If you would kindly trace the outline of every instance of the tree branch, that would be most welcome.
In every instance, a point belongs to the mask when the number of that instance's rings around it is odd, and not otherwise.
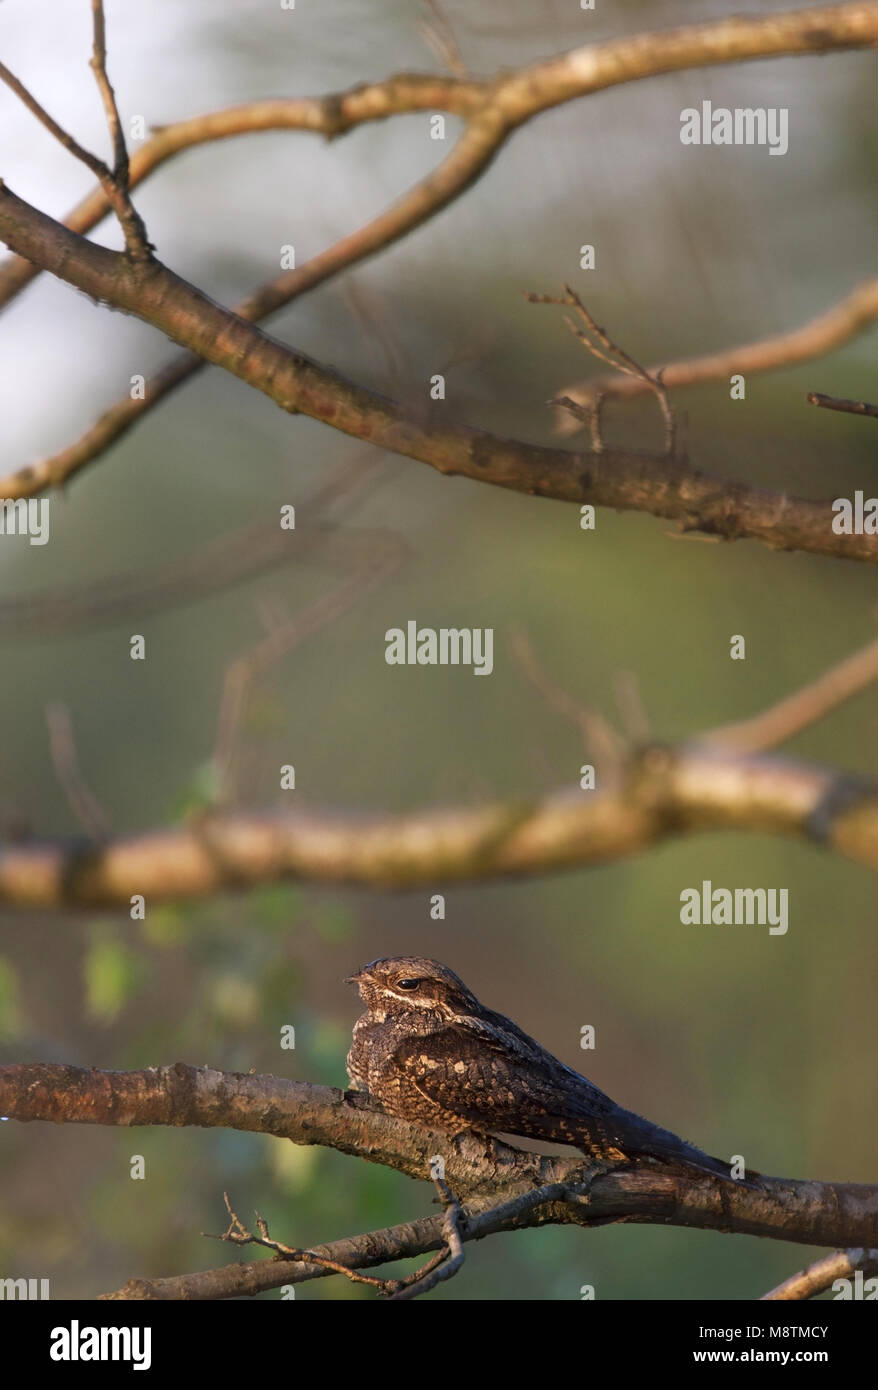
[[[762,1296],[762,1301],[780,1301],[807,1300],[830,1288],[839,1279],[852,1280],[858,1270],[865,1276],[878,1274],[878,1249],[859,1249],[837,1251],[813,1263]]]
[[[855,414],[878,418],[878,404],[834,397],[815,392],[809,392],[806,397],[807,402],[816,406],[844,413]]]
[[[502,108],[505,128],[498,135],[498,146],[512,130],[551,107],[619,84],[694,67],[712,66],[775,56],[790,56],[868,47],[878,42],[878,7],[873,3],[847,3],[787,12],[772,16],[738,16],[585,46],[560,56],[481,80],[453,76],[402,73],[380,82],[360,84],[345,92],[315,97],[259,101],[193,117],[155,129],[154,137],[131,160],[130,187],[134,187],[169,158],[197,144],[265,130],[296,129],[324,135],[330,141],[361,124],[417,111],[447,111],[469,120],[490,106]],[[96,189],[65,220],[70,228],[83,234],[99,222],[110,206],[104,189]],[[19,258],[0,266],[0,308],[40,270]]]
[[[878,320],[878,278],[863,283],[843,299],[799,328],[755,342],[721,350],[691,359],[656,365],[645,369],[649,378],[659,377],[666,389],[673,389],[729,380],[732,375],[771,371],[805,362],[833,351]],[[648,392],[651,388],[644,379],[612,373],[564,387],[559,393],[587,411],[598,398],[628,398]],[[581,426],[568,410],[559,408],[557,416],[557,434],[567,436],[576,433]]]
[[[0,904],[26,909],[128,908],[132,894],[142,894],[152,903],[176,901],[288,879],[397,890],[448,883],[550,873],[614,862],[683,834],[720,829],[749,830],[804,839],[878,870],[878,781],[816,765],[760,757],[740,758],[704,743],[673,747],[655,746],[632,755],[618,784],[589,793],[571,787],[540,797],[384,816],[312,811],[200,812],[185,824],[97,842],[61,838],[11,842],[0,846]]]
[[[801,838],[878,869],[878,780],[812,764],[756,755],[813,723],[878,678],[878,643],[872,642],[805,687],[754,718],[721,727],[676,746],[653,744],[632,750],[547,680],[526,641],[519,638],[516,651],[528,674],[555,709],[590,736],[598,735],[603,756],[598,790],[565,788],[541,797],[370,818],[336,812],[201,811],[184,825],[107,840],[18,840],[0,846],[0,904],[28,908],[127,907],[135,893],[158,903],[289,878],[397,889],[448,882],[545,873],[603,863],[638,853],[671,837],[705,830],[746,829]],[[396,558],[377,553],[361,573],[379,573]],[[323,599],[306,618],[306,626],[326,616]]]
[[[0,185],[0,234],[11,245],[93,297],[135,314],[200,356],[223,367],[292,413],[300,412],[374,444],[430,464],[443,474],[457,474],[534,495],[642,511],[677,520],[684,530],[700,530],[730,539],[748,536],[780,549],[797,549],[878,563],[878,538],[868,535],[839,535],[832,530],[831,504],[791,498],[785,493],[768,493],[712,478],[666,457],[606,449],[599,453],[573,453],[505,439],[461,425],[430,423],[407,415],[399,404],[348,382],[335,371],[282,344],[214,302],[158,262],[138,263],[80,239]],[[29,486],[28,469],[18,473],[19,485]]]
[[[763,492],[705,475],[659,456],[611,451],[597,455],[541,449],[460,426],[427,431],[394,403],[347,383],[334,372],[280,346],[161,267],[134,267],[79,239],[2,188],[0,192],[0,233],[14,251],[96,297],[145,319],[200,357],[228,369],[290,411],[301,411],[342,430],[453,473],[560,500],[646,511],[677,521],[683,530],[698,530],[729,539],[748,536],[777,547],[877,561],[875,537],[835,535],[828,504]],[[682,68],[775,55],[869,46],[878,41],[878,3],[826,7],[752,19],[729,19],[583,48],[479,85],[480,100],[473,100],[473,84],[445,78],[449,91],[467,112],[467,126],[457,147],[432,178],[450,184],[452,197],[489,163],[510,132],[543,110],[608,86]],[[8,498],[27,495],[81,465],[137,416],[132,403],[113,408],[89,442],[73,446],[71,456],[16,473],[0,487]],[[422,202],[425,215],[444,203],[428,179],[408,195]],[[168,388],[188,374],[190,364],[174,363],[160,374],[160,385]],[[370,87],[370,99],[387,113],[388,95]],[[341,242],[326,255],[350,255]],[[399,215],[400,203],[386,215]]]
[[[149,260],[152,250],[144,226],[129,197],[127,153],[119,122],[113,91],[106,73],[106,49],[102,0],[92,0],[94,41],[91,63],[107,114],[114,145],[115,167],[112,171],[103,161],[86,149],[56,122],[24,85],[4,64],[0,63],[0,78],[54,138],[97,177],[108,205],[116,215],[124,235],[128,255],[134,260]]]
[[[353,1104],[338,1090],[264,1075],[228,1073],[183,1064],[128,1072],[108,1072],[56,1064],[30,1063],[0,1067],[0,1113],[17,1120],[92,1124],[221,1127],[275,1135],[302,1144],[330,1147],[429,1181],[437,1154],[444,1159],[446,1183],[465,1201],[458,1225],[462,1242],[493,1232],[553,1223],[586,1225],[616,1221],[685,1226],[830,1246],[878,1243],[878,1186],[766,1178],[746,1187],[648,1161],[596,1168],[580,1157],[538,1155],[469,1132],[456,1138]],[[448,1231],[443,1216],[339,1244],[315,1248],[317,1255],[355,1268],[421,1254],[447,1243]],[[245,1267],[240,1281],[226,1270],[206,1275],[212,1292],[196,1291],[200,1275],[186,1276],[190,1296],[218,1297],[226,1279],[227,1295],[260,1291],[250,1276],[262,1274],[261,1289],[325,1274],[325,1266],[309,1267],[298,1261]],[[169,1295],[139,1281],[113,1297],[160,1297]],[[181,1296],[180,1281],[174,1281],[173,1297]]]

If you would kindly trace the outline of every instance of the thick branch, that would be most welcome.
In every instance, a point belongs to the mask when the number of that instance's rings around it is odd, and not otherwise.
[[[337,241],[295,269],[285,271],[254,291],[236,305],[233,313],[249,322],[258,322],[340,273],[391,245],[436,214],[466,190],[494,155],[496,131],[492,123],[472,125],[441,165],[375,218]],[[187,352],[168,361],[146,381],[142,397],[125,394],[105,411],[76,441],[47,457],[0,480],[0,495],[7,498],[32,496],[48,486],[58,486],[89,465],[132,429],[150,410],[208,365],[203,357]]]
[[[327,812],[205,812],[184,825],[94,843],[65,839],[24,841],[0,846],[0,903],[25,908],[129,907],[131,894],[142,894],[152,903],[196,897],[287,878],[396,889],[513,875],[532,875],[605,863],[640,852],[675,835],[704,830],[746,829],[807,839],[872,868],[878,868],[878,782],[813,765],[766,757],[738,758],[708,744],[652,748],[633,757],[621,782],[600,791],[562,790],[541,798],[377,817]]]
[[[615,451],[594,455],[537,448],[462,427],[426,429],[392,402],[350,385],[330,370],[281,347],[159,266],[135,274],[116,257],[84,243],[4,190],[0,194],[0,233],[14,251],[98,298],[143,318],[198,355],[231,371],[291,411],[300,410],[349,433],[430,464],[437,469],[560,500],[647,511],[677,521],[685,531],[698,529],[729,539],[747,535],[776,547],[876,561],[875,537],[835,535],[830,505],[768,493],[712,478],[661,457]],[[587,47],[480,85],[447,79],[447,91],[467,117],[467,127],[457,147],[432,178],[439,181],[438,195],[427,179],[384,216],[392,220],[410,199],[421,200],[425,216],[460,191],[491,159],[510,132],[541,111],[576,97],[622,82],[688,67],[766,56],[865,46],[878,42],[878,3],[835,6],[754,19],[732,19]],[[24,496],[76,469],[125,429],[143,407],[117,406],[73,450],[3,481],[6,497]],[[192,364],[180,361],[163,370],[155,384],[154,400],[189,374]],[[385,115],[400,98],[391,85],[368,88],[368,99]],[[370,248],[339,243],[324,256],[357,259]],[[352,238],[375,237],[373,250],[389,241],[378,220]],[[409,88],[408,100],[424,78],[395,79]],[[314,113],[319,128],[327,119],[327,107],[318,103]],[[400,223],[416,225],[409,207]],[[279,281],[265,290],[277,294]]]
[[[328,1146],[426,1180],[435,1154],[444,1157],[447,1184],[462,1198],[514,1203],[494,1229],[511,1229],[554,1222],[584,1224],[616,1220],[678,1225],[769,1237],[801,1243],[843,1246],[878,1244],[878,1186],[762,1178],[750,1188],[649,1163],[624,1165],[596,1174],[581,1157],[543,1157],[468,1133],[458,1139],[349,1103],[340,1091],[263,1075],[227,1073],[180,1064],[119,1074],[50,1063],[0,1066],[0,1113],[15,1119],[89,1124],[223,1127],[275,1135],[302,1144]],[[416,1232],[395,1253],[398,1258],[436,1248],[437,1226]],[[381,1260],[367,1257],[362,1263],[379,1263],[395,1255],[377,1247]],[[538,1194],[534,1205],[533,1190],[547,1188],[550,1195]]]
[[[297,129],[335,138],[361,124],[415,111],[446,111],[469,119],[490,106],[502,107],[506,126],[497,139],[548,108],[612,86],[673,71],[763,58],[867,47],[878,41],[878,7],[873,3],[854,3],[793,11],[773,16],[740,16],[586,46],[561,56],[478,81],[443,75],[399,74],[381,82],[361,84],[345,92],[313,97],[259,101],[186,119],[160,128],[131,160],[129,187],[134,187],[170,157],[197,144],[266,130]],[[105,191],[96,188],[65,220],[70,229],[83,233],[95,226],[109,209]],[[0,308],[41,269],[16,257],[0,266]]]
[[[159,263],[132,264],[125,257],[83,241],[0,185],[0,234],[11,246],[95,298],[143,318],[198,355],[226,369],[292,413],[301,412],[386,449],[426,462],[444,474],[458,474],[518,491],[561,500],[645,511],[677,520],[685,530],[698,529],[730,539],[749,536],[776,547],[878,562],[878,537],[835,534],[830,503],[791,498],[784,493],[768,493],[715,479],[665,457],[611,450],[595,454],[541,448],[466,427],[409,417],[398,404],[350,383],[334,371],[289,348],[223,308]]]

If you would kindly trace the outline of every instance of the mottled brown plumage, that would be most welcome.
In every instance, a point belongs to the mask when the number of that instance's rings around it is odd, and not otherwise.
[[[450,969],[435,961],[417,956],[374,960],[348,981],[356,984],[367,1011],[356,1021],[347,1065],[352,1087],[367,1092],[387,1113],[456,1133],[470,1129],[494,1133],[499,1132],[574,1145],[591,1157],[618,1161],[646,1156],[729,1179],[729,1167],[672,1134],[620,1107],[585,1078],[555,1058],[507,1018],[484,1007]]]

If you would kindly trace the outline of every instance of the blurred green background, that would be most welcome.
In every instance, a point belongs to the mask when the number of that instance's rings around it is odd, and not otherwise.
[[[128,916],[3,913],[0,946],[1,1057],[129,1069],[181,1060],[340,1085],[357,1000],[341,978],[377,954],[429,953],[621,1102],[713,1151],[784,1176],[876,1181],[874,876],[810,847],[748,834],[699,836],[596,871],[393,895],[286,885]],[[679,74],[611,91],[548,113],[517,134],[482,180],[456,205],[391,251],[292,305],[270,331],[364,384],[424,404],[431,374],[447,371],[449,416],[520,438],[553,441],[549,396],[593,369],[553,309],[526,305],[522,290],[557,291],[568,278],[619,342],[644,363],[702,352],[794,327],[875,273],[875,56],[852,53]],[[413,554],[393,577],[275,666],[253,692],[239,746],[238,804],[394,810],[537,791],[574,781],[585,758],[576,731],[552,714],[513,661],[508,639],[523,629],[553,681],[614,719],[617,673],[633,672],[657,737],[672,739],[756,712],[875,634],[874,575],[864,566],[671,537],[660,520],[599,512],[596,532],[580,531],[578,509],[441,477],[410,460],[392,459],[341,524],[394,529]],[[223,1189],[245,1220],[258,1207],[278,1238],[305,1246],[430,1212],[433,1189],[363,1162],[262,1137],[222,1132],[97,1129],[0,1124],[0,1275],[51,1277],[53,1297],[93,1296],[128,1280],[206,1268],[235,1255],[199,1234],[224,1230]],[[6,825],[24,820],[37,834],[80,834],[51,765],[44,708],[60,700],[71,710],[81,768],[117,834],[172,821],[203,794],[226,667],[263,635],[260,604],[295,613],[335,580],[295,563],[199,602],[51,638],[2,636],[0,800]],[[134,570],[155,575],[205,542],[304,502],[330,469],[363,456],[364,446],[277,407],[211,368],[53,499],[51,544],[6,540],[0,552],[0,601],[66,592]],[[429,138],[426,115],[361,128],[331,146],[301,133],[270,133],[192,150],[164,168],[135,195],[162,259],[227,304],[277,273],[281,245],[294,242],[299,263],[385,206],[449,150]],[[301,0],[293,13],[269,3],[164,0],[146,7],[107,3],[111,72],[123,113],[159,123],[256,97],[326,92],[401,70],[437,68],[411,0]],[[802,1264],[808,1249],[696,1231],[609,1227],[528,1232],[469,1247],[463,1271],[432,1298],[576,1299],[586,1283],[602,1298],[753,1298]],[[748,380],[746,402],[730,402],[727,385],[678,394],[693,463],[709,471],[820,498],[874,489],[875,426],[805,406],[806,389],[875,399],[875,333],[818,364]],[[43,277],[7,311],[0,340],[0,412],[4,470],[62,447],[172,349],[158,334]],[[723,4],[627,3],[584,13],[570,0],[485,0],[477,9],[449,0],[445,7],[472,70],[486,73],[597,39],[736,11]],[[0,14],[3,59],[84,142],[107,148],[89,69],[89,7],[14,0]],[[4,90],[0,95],[1,171],[14,191],[60,216],[90,183]],[[385,666],[384,630],[407,622],[495,628],[495,673]],[[708,97],[716,105],[788,106],[791,150],[682,148],[678,113]],[[681,927],[678,894],[706,877],[718,885],[790,888],[790,931]],[[790,745],[790,753],[875,773],[876,694],[868,691]],[[661,447],[653,402],[613,408],[610,436],[644,448]],[[370,1297],[334,1278],[298,1288],[302,1299]],[[128,660],[130,633],[147,636],[147,661]],[[279,792],[278,767],[295,763],[297,791]],[[447,892],[446,921],[430,921],[429,897]],[[578,270],[581,243],[597,246],[597,270]],[[746,635],[747,661],[728,660],[733,633]],[[596,1052],[578,1050],[584,1023],[597,1027]],[[128,1178],[133,1153],[146,1155],[146,1181]],[[296,1052],[279,1049],[280,1027],[296,1026]],[[95,238],[119,244],[109,221]]]

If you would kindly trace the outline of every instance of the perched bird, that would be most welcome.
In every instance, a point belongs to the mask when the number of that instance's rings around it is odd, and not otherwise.
[[[456,1133],[468,1130],[503,1133],[574,1145],[591,1158],[615,1161],[645,1157],[730,1179],[729,1165],[710,1157],[677,1136],[620,1107],[584,1077],[559,1061],[506,1017],[483,1006],[452,970],[436,961],[418,956],[376,959],[345,982],[356,984],[367,1011],[355,1023],[347,1067],[353,1089],[368,1092],[386,1113]]]

